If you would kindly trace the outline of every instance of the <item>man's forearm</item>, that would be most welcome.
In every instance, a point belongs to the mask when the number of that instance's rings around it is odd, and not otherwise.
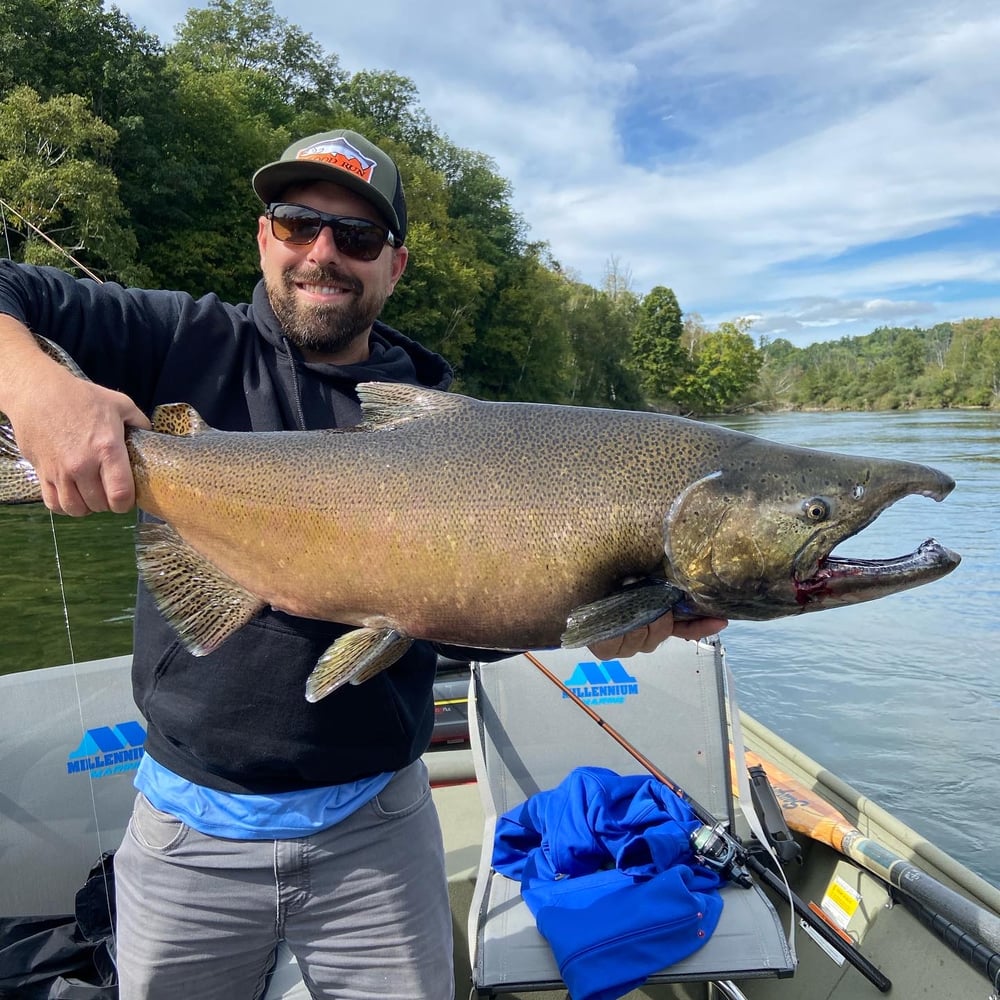
[[[31,394],[38,378],[57,372],[60,366],[40,349],[34,336],[21,321],[12,316],[0,314],[0,409],[11,417],[19,407],[20,401]]]

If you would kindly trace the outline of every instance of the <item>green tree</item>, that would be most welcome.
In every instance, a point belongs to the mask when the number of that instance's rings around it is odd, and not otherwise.
[[[752,398],[747,400],[748,407],[764,411],[780,409],[789,405],[796,375],[800,372],[795,359],[802,352],[785,338],[778,338],[772,341],[765,336],[761,336],[757,346],[760,362],[760,367],[755,386],[751,388]]]
[[[484,286],[492,288],[493,268],[481,268],[475,257],[475,246],[466,226],[448,215],[448,193],[444,177],[420,157],[415,155],[404,146],[382,139],[379,144],[393,156],[405,181],[409,220],[407,243],[409,258],[406,273],[387,303],[383,318],[431,348],[444,354],[454,366],[460,368],[475,337],[475,322],[485,299]]]
[[[953,325],[953,336],[947,355],[947,367],[954,373],[957,385],[955,404],[975,406],[1000,406],[1000,319],[985,319],[968,319]]]
[[[354,74],[339,94],[339,101],[348,111],[372,125],[378,134],[404,144],[416,153],[433,161],[439,142],[439,136],[428,115],[420,104],[417,87],[411,79],[391,71],[362,70]]]
[[[511,208],[511,184],[497,172],[494,160],[482,153],[460,148],[443,141],[433,163],[444,175],[449,195],[449,215],[463,224],[474,243],[476,257],[487,267],[494,267],[531,252],[527,246],[525,221]]]
[[[288,140],[284,131],[274,128],[266,117],[251,112],[256,99],[252,83],[242,71],[203,72],[186,65],[177,65],[176,112],[183,129],[182,140],[176,145],[178,163],[188,166],[188,176],[170,193],[171,223],[149,250],[156,260],[159,283],[199,295],[212,291],[231,301],[244,301],[259,278],[258,252],[255,240],[255,220],[261,208],[249,185],[253,171],[261,164],[277,157]]]
[[[787,338],[777,338],[772,340],[762,335],[759,345],[759,349],[764,359],[778,365],[787,365],[796,363],[801,353],[801,349],[792,344]]]
[[[237,72],[243,76],[248,96],[255,98],[251,110],[269,115],[274,123],[287,122],[297,112],[326,109],[348,78],[335,55],[325,54],[320,43],[304,30],[278,15],[270,0],[211,0],[205,8],[190,8],[181,26],[171,52],[176,59],[196,69],[212,73]]]
[[[675,399],[674,392],[690,369],[690,360],[681,342],[683,332],[682,313],[675,294],[669,287],[655,286],[643,299],[640,305],[632,341],[632,365],[638,377],[640,386],[647,398],[661,405]]]
[[[137,66],[161,52],[155,37],[136,28],[128,18],[115,8],[104,10],[102,0],[0,0],[0,94],[6,94],[19,86],[31,86],[44,99],[60,94],[75,93],[90,98],[93,112],[111,123],[122,111],[121,101],[128,99],[128,87],[138,82]]]
[[[936,365],[927,370],[918,380],[916,384],[916,394],[921,406],[928,408],[947,408],[954,404],[958,394],[958,388],[957,381],[953,372],[946,368]]]
[[[702,342],[712,331],[700,314],[694,312],[684,315],[681,339],[681,345],[689,360],[693,363]]]
[[[87,101],[79,95],[62,95],[43,101],[30,87],[20,87],[0,102],[0,190],[16,211],[66,251],[81,257],[88,266],[127,281],[137,273],[135,262],[136,241],[125,220],[125,212],[118,196],[116,178],[106,163],[116,138],[114,130],[91,114]],[[66,266],[66,256],[27,227],[21,232],[20,256],[25,262]]]
[[[495,290],[486,303],[476,325],[476,340],[460,370],[462,390],[489,399],[563,402],[567,395],[567,378],[570,349],[565,313],[566,288],[563,279],[548,266],[542,245],[528,247],[527,252],[506,262],[497,278]]]
[[[568,401],[577,405],[602,406],[629,409],[643,409],[645,405],[636,374],[629,365],[632,330],[634,326],[637,300],[634,295],[616,284],[614,295],[580,283],[567,284],[568,299],[564,307],[570,342]]]
[[[891,349],[892,364],[897,384],[900,389],[912,389],[912,382],[923,373],[925,366],[925,354],[924,341],[917,330],[902,330],[894,340]]]
[[[986,404],[992,407],[1000,407],[1000,320],[996,319],[982,320],[982,337],[981,362],[982,384],[989,394],[989,398]]]
[[[694,370],[684,376],[674,392],[674,398],[689,412],[701,414],[726,412],[741,402],[757,381],[762,358],[747,330],[749,324],[745,322],[726,322],[702,339],[697,352]]]
[[[184,184],[191,171],[177,168],[176,144],[184,129],[176,119],[174,84],[158,39],[138,28],[115,8],[105,11],[100,0],[0,0],[0,96],[8,96],[17,85],[31,86],[43,100],[73,93],[88,100],[91,112],[117,132],[117,140],[102,162],[117,176],[119,198],[132,219],[131,227],[138,241],[140,260],[155,260],[154,247],[161,232],[173,223],[173,191]]]

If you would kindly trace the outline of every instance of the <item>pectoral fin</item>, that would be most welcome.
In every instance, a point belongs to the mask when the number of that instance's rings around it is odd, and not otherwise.
[[[392,665],[403,655],[412,643],[412,639],[393,629],[360,628],[347,633],[340,637],[324,652],[307,680],[306,689],[306,700],[314,704],[346,683],[361,684]]]
[[[683,595],[683,591],[663,581],[654,581],[626,587],[606,597],[576,609],[567,617],[567,626],[561,638],[563,648],[577,648],[618,636],[632,630],[649,624],[670,609]]]
[[[212,651],[265,607],[265,603],[233,581],[193,549],[169,525],[145,523],[138,525],[137,562],[140,576],[152,594],[160,611],[175,629],[188,651],[198,657]]]

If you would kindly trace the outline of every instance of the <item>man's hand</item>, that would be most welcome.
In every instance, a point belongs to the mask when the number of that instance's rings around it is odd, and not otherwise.
[[[127,512],[135,505],[135,486],[125,442],[125,426],[149,428],[149,421],[127,396],[67,374],[66,378],[46,386],[43,393],[50,403],[40,404],[39,411],[48,414],[47,419],[15,424],[15,435],[23,453],[38,472],[45,505],[55,512],[76,516],[102,511]]]
[[[151,427],[144,413],[125,395],[80,378],[43,354],[25,329],[19,339],[12,319],[3,316],[5,337],[3,345],[4,367],[2,408],[10,420],[21,452],[38,473],[44,503],[54,512],[77,516],[100,511],[128,512],[135,504],[135,486],[125,442],[125,426]]]
[[[590,651],[601,660],[609,660],[629,657],[641,652],[650,653],[672,635],[688,640],[695,640],[715,634],[727,626],[728,620],[713,618],[700,618],[687,621],[674,621],[672,613],[668,612],[648,625],[634,630],[617,637],[595,643],[589,647]]]

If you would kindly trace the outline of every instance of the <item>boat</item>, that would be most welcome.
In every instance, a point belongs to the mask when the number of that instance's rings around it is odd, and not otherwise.
[[[861,1000],[889,990],[896,997],[997,998],[1000,993],[1000,948],[990,939],[1000,925],[1000,891],[744,712],[739,725],[725,735],[743,743],[747,761],[763,766],[786,827],[770,816],[766,833],[781,854],[802,856],[782,866],[792,894],[781,885],[763,887],[780,921],[795,932],[796,967],[790,975],[666,983],[641,987],[626,996],[694,1000],[722,997],[758,1000]],[[98,858],[115,848],[124,831],[134,795],[130,779],[142,754],[143,722],[131,698],[129,656],[0,675],[0,853],[3,865],[0,917],[73,914],[75,897]],[[444,835],[455,932],[456,999],[476,996],[468,930],[482,858],[484,796],[476,771],[475,699],[470,710],[470,665],[441,661],[436,694],[437,724],[433,743],[425,755]],[[281,952],[266,998],[292,1000],[307,996],[292,957]],[[501,994],[515,997],[550,996],[554,993],[531,990]],[[951,898],[960,901],[957,910],[947,909]],[[592,724],[580,714],[581,731]],[[595,740],[607,737],[594,725]]]

